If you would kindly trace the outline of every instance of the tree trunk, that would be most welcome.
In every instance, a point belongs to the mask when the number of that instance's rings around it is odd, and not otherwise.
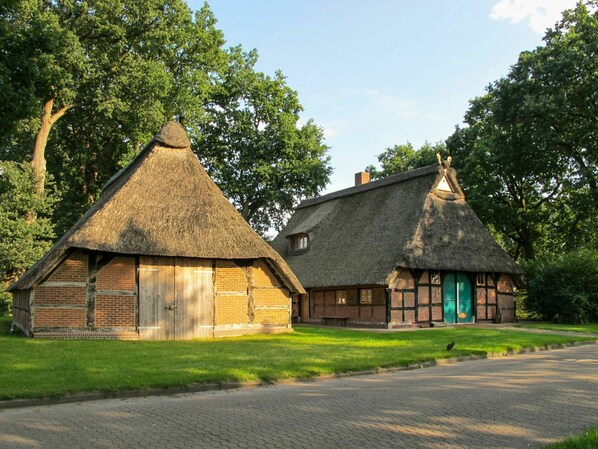
[[[44,102],[40,129],[37,134],[32,157],[31,165],[33,169],[36,181],[36,192],[41,195],[44,190],[46,171],[46,166],[45,151],[50,131],[54,123],[65,114],[73,105],[66,105],[59,109],[56,113],[52,114],[54,99],[52,98]]]

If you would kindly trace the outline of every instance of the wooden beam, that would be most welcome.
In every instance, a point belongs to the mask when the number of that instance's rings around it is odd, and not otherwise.
[[[90,329],[95,329],[95,323],[96,293],[96,281],[98,269],[98,259],[97,254],[91,252],[88,256],[88,261],[86,297],[86,304],[87,308],[86,319],[87,327]]]

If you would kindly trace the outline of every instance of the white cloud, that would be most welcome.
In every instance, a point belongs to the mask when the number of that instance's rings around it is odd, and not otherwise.
[[[526,20],[533,31],[540,34],[544,34],[547,28],[552,27],[561,17],[563,10],[574,8],[578,0],[501,0],[491,9],[490,17],[496,20],[508,20],[512,23],[519,23]]]

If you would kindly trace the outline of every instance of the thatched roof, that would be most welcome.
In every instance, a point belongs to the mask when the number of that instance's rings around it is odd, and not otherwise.
[[[189,142],[183,129],[178,123],[169,122],[140,153],[132,162],[108,181],[101,196],[78,222],[55,244],[53,248],[17,281],[9,290],[28,289],[44,279],[60,262],[70,249],[75,248],[122,254],[227,259],[267,259],[293,292],[303,292],[301,285],[284,260],[250,227],[213,182],[189,147]]]
[[[446,169],[446,176],[455,193],[444,192],[435,189],[445,174],[445,167],[433,165],[336,192],[300,203],[287,225],[271,244],[283,256],[306,288],[359,285],[384,285],[389,274],[398,267],[473,272],[521,273],[520,269],[511,258],[496,242],[466,202],[458,183],[453,169]],[[291,252],[289,237],[305,232],[309,237],[309,248],[303,252]]]

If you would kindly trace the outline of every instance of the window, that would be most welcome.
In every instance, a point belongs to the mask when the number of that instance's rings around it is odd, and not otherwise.
[[[477,285],[485,285],[485,274],[483,273],[478,273],[477,276]]]
[[[360,292],[360,304],[372,304],[372,290],[370,289],[361,289]]]
[[[436,188],[441,191],[448,192],[454,192],[453,188],[452,187],[446,177],[447,176],[443,176]]]
[[[292,237],[291,246],[292,244],[292,250],[295,251],[299,251],[307,249],[308,245],[308,235],[304,233],[300,233],[302,234],[297,234],[293,236]]]
[[[436,271],[432,271],[430,275],[431,283],[432,284],[440,284],[440,272]]]
[[[346,295],[346,290],[338,290],[340,291],[336,291],[336,304],[341,305],[345,305],[347,296]]]

